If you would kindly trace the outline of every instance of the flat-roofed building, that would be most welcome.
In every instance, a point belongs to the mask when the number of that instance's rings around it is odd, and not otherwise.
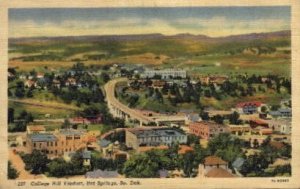
[[[167,69],[166,69],[162,70],[145,70],[145,71],[141,76],[144,78],[152,78],[156,76],[160,76],[162,79],[179,78],[186,78],[187,76],[186,71],[184,70]]]
[[[147,128],[145,129],[136,129],[126,130],[126,144],[127,146],[137,150],[140,146],[155,146],[164,145],[169,146],[173,143],[186,144],[187,142],[187,135],[182,131],[178,129],[172,128],[153,128],[149,129]]]
[[[198,122],[194,122],[189,124],[189,127],[190,133],[194,134],[202,138],[202,139],[206,139],[208,140],[217,135],[221,133],[226,133],[230,132],[228,126],[222,124],[218,124],[213,122],[204,121],[200,121]]]
[[[87,133],[83,131],[79,130],[67,129],[63,129],[59,131],[55,131],[54,133],[41,133],[27,134],[27,146],[28,150],[30,153],[34,150],[39,150],[44,152],[49,155],[60,156],[64,154],[66,152],[73,152],[83,148],[87,147],[88,137]]]

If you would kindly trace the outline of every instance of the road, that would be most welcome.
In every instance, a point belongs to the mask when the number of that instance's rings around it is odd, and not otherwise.
[[[163,114],[159,114],[155,116],[152,117],[144,115],[142,111],[137,111],[139,110],[132,109],[125,105],[120,102],[119,101],[115,96],[115,87],[117,83],[122,82],[126,82],[129,80],[126,78],[120,78],[109,81],[104,87],[106,95],[106,99],[111,112],[112,113],[113,113],[112,106],[113,106],[120,110],[124,113],[130,116],[130,118],[136,119],[143,122],[144,123],[157,122],[155,123],[162,122],[168,122],[185,121],[185,117],[184,116],[174,115],[169,115],[167,116]]]
[[[19,176],[18,179],[34,179],[43,178],[43,175],[34,175],[25,170],[25,164],[19,155],[14,153],[13,150],[14,149],[9,149],[9,159],[11,162],[13,167],[19,172]]]
[[[113,106],[130,116],[130,118],[136,119],[146,123],[152,122],[153,120],[147,116],[144,115],[140,112],[130,108],[118,101],[118,100],[115,96],[115,85],[119,82],[127,82],[127,78],[120,78],[112,80],[105,84],[104,89],[105,89],[107,104],[108,102],[108,107],[111,108]],[[111,111],[112,114],[113,112],[113,110],[109,110]]]

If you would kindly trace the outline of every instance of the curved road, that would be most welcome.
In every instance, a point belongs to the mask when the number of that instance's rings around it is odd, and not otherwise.
[[[184,116],[172,115],[174,116],[159,114],[161,115],[151,117],[147,116],[146,116],[141,112],[137,110],[133,109],[132,109],[118,101],[118,100],[115,96],[115,87],[118,82],[126,82],[129,80],[126,78],[116,78],[118,79],[111,80],[105,84],[104,89],[106,94],[106,98],[109,109],[111,113],[115,116],[115,111],[117,111],[113,108],[116,108],[122,112],[123,112],[123,114],[129,115],[129,118],[134,119],[136,119],[143,123],[147,124],[151,122],[156,122],[156,123],[160,122],[185,121],[185,117]]]
[[[130,116],[130,118],[139,120],[140,121],[145,123],[154,122],[152,121],[154,120],[149,117],[144,115],[140,112],[130,108],[118,101],[118,100],[115,96],[115,85],[119,82],[126,82],[129,80],[126,78],[120,78],[112,80],[111,80],[105,84],[104,89],[105,89],[107,104],[108,102],[108,106],[112,114],[114,115],[114,111],[112,108],[114,107],[120,110]]]

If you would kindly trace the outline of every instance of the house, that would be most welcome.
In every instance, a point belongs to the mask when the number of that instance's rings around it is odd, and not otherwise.
[[[118,172],[116,171],[110,171],[97,169],[97,170],[87,172],[85,175],[85,178],[95,179],[102,178],[118,178],[119,176]]]
[[[189,127],[190,133],[194,134],[197,136],[201,137],[202,139],[206,139],[208,140],[217,135],[221,133],[229,133],[230,131],[227,125],[219,124],[213,122],[203,121],[197,121],[199,122],[194,122],[189,124]]]
[[[217,156],[209,156],[204,159],[204,168],[207,170],[209,170],[216,167],[217,168],[222,168],[226,170],[228,169],[228,162],[224,161],[224,160]]]
[[[235,175],[233,175],[228,167],[228,163],[220,158],[216,156],[209,156],[204,159],[204,163],[199,165],[198,172],[198,177],[205,177],[220,178],[235,177]]]
[[[45,127],[41,125],[33,125],[31,126],[27,126],[27,134],[34,134],[41,133],[45,133],[46,131]]]
[[[44,73],[37,73],[37,76],[35,76],[39,79],[44,78]]]
[[[139,129],[130,129],[126,130],[126,145],[129,147],[137,150],[140,146],[155,146],[164,145],[169,146],[173,143],[186,144],[187,142],[187,135],[181,130],[174,128],[143,128]]]
[[[74,78],[68,78],[65,82],[65,86],[75,86],[77,83],[76,79]]]
[[[90,165],[91,155],[91,151],[85,150],[81,153],[82,155],[83,161],[83,165],[86,166],[90,166],[91,164]]]
[[[37,82],[29,79],[29,80],[26,81],[24,85],[24,86],[29,88],[33,87],[37,87]]]
[[[167,83],[165,81],[159,80],[154,80],[152,83],[152,87],[155,88],[163,88],[163,86]]]
[[[210,76],[209,79],[209,83],[218,84],[222,84],[229,79],[228,78],[227,76]]]
[[[54,84],[52,85],[58,88],[62,87],[61,86],[61,84],[59,80],[55,79],[51,82]]]
[[[232,134],[236,135],[237,136],[246,135],[250,135],[251,133],[251,127],[248,125],[230,125],[228,126],[231,133]]]
[[[281,108],[276,111],[271,111],[269,114],[273,117],[290,117],[292,116],[292,112],[291,108]]]
[[[184,116],[186,116],[186,119],[188,124],[194,122],[202,121],[202,120],[198,113],[188,113]]]
[[[101,153],[102,152],[104,157],[110,154],[111,155],[112,155],[113,147],[113,143],[110,141],[105,139],[101,139],[98,143],[99,143],[101,149]]]
[[[252,114],[257,112],[260,111],[260,107],[262,107],[263,103],[258,101],[252,101],[250,102],[242,102],[237,104],[236,107],[237,112],[241,114]]]
[[[232,174],[229,170],[226,170],[222,168],[214,168],[212,169],[206,173],[205,177],[218,178],[232,178],[236,177],[236,176]]]

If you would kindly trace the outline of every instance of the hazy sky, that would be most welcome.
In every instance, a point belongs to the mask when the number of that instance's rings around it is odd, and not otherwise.
[[[98,35],[135,34],[160,33],[170,35],[181,33],[202,34],[210,36],[222,36],[258,32],[266,32],[284,30],[290,30],[290,7],[196,7],[191,8],[187,7],[183,8],[125,8],[69,8],[27,9],[9,9],[9,37],[55,36]]]

